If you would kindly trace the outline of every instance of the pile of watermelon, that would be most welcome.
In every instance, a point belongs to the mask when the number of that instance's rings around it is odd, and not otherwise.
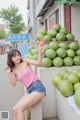
[[[54,29],[52,29],[47,32],[44,28],[40,29],[38,34],[36,35],[36,39],[39,40],[43,38],[45,42],[52,41],[74,41],[75,40],[75,36],[72,34],[68,32],[67,28],[62,28],[61,25],[57,24],[52,28]]]
[[[75,36],[72,34],[68,32],[67,28],[62,28],[61,25],[57,24],[56,24],[53,29],[47,32],[44,28],[40,29],[39,33],[36,36],[37,41],[38,41],[43,38],[45,43],[45,44],[43,48],[42,64],[42,66],[48,68],[46,67],[50,67],[54,66],[56,67],[67,66],[78,65],[79,67],[80,63],[80,44],[76,41],[75,40]],[[30,46],[28,50],[29,50],[29,54],[25,56],[28,57],[31,59],[36,60],[38,59],[38,51],[36,47],[32,46]]]
[[[74,100],[76,105],[80,108],[80,69],[78,68],[74,69],[71,71],[66,70],[68,69],[63,69],[57,74],[59,75],[54,76],[52,81],[53,81],[54,84],[58,89],[63,96],[68,97],[72,95],[74,95]]]
[[[43,50],[44,54],[44,58],[42,59],[42,63],[43,67],[49,67],[53,66],[57,67],[66,66],[70,66],[74,65],[79,66],[80,64],[80,44],[78,42],[74,41],[69,44],[65,42],[60,43],[54,42],[50,42],[49,44],[45,45],[44,44]]]
[[[33,60],[37,60],[38,58],[38,52],[37,48],[33,47],[35,46],[31,46],[28,48],[29,54],[25,55],[25,58],[28,58]]]

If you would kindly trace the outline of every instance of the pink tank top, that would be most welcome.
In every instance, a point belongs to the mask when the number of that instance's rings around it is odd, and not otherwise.
[[[26,87],[28,87],[33,81],[38,80],[39,80],[39,79],[35,73],[33,71],[31,67],[28,67],[24,66],[22,73],[17,73],[16,77],[17,77],[18,80]]]

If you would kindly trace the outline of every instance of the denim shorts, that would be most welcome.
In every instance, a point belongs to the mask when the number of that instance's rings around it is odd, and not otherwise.
[[[29,94],[35,91],[40,93],[44,93],[46,96],[46,90],[44,86],[40,80],[35,80],[37,81],[32,82],[28,88],[27,87],[27,91]]]

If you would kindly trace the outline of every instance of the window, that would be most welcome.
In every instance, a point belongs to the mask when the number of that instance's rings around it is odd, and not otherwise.
[[[45,19],[45,29],[48,30],[47,27],[47,19]]]
[[[55,24],[59,23],[59,10],[56,10],[51,16],[50,14],[49,21],[49,30],[53,29],[53,28]]]

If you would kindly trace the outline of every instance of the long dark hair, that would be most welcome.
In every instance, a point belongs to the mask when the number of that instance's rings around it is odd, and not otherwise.
[[[21,55],[21,54],[19,50],[17,49],[13,49],[9,51],[7,57],[7,64],[10,68],[12,73],[12,70],[15,66],[14,62],[12,61],[12,57],[17,55],[15,54],[18,53],[19,53],[20,57]],[[22,64],[23,60],[22,57],[20,61]]]

